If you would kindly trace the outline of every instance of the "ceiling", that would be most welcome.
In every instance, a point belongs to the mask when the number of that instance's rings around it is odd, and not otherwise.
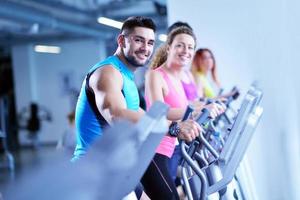
[[[166,4],[165,0],[0,0],[0,48],[9,47],[18,44],[33,42],[39,42],[44,41],[73,39],[90,38],[102,38],[108,40],[115,36],[118,30],[98,23],[97,18],[101,16],[111,18],[120,21],[124,21],[128,16],[139,15],[151,17],[156,23],[159,30],[165,30],[167,26],[166,8]]]

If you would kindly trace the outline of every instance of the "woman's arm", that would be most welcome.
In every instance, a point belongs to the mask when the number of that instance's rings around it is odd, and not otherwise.
[[[147,72],[145,82],[145,92],[148,102],[151,105],[153,102],[158,101],[164,102],[164,96],[168,93],[168,89],[164,80],[162,76],[159,72],[152,70],[151,70]],[[167,117],[168,120],[175,121],[181,120],[184,114],[185,110],[185,108],[170,108]]]

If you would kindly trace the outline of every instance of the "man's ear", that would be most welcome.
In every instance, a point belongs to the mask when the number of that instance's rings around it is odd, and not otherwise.
[[[126,46],[125,42],[125,38],[123,34],[119,34],[121,35],[118,35],[118,40],[117,38],[118,44],[121,48],[125,48]]]

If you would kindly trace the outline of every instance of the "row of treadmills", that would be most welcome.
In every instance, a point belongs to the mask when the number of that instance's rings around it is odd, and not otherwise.
[[[20,200],[29,199],[48,200],[52,199],[77,200],[85,199],[96,200],[116,200],[121,199],[134,190],[155,153],[156,148],[168,129],[166,117],[168,106],[160,102],[156,102],[138,123],[134,124],[128,121],[118,121],[111,128],[107,129],[101,138],[92,147],[87,155],[75,164],[71,164],[68,159],[62,155],[58,155],[42,167],[33,170],[9,185],[4,191],[4,196],[8,199]],[[196,121],[203,127],[204,131],[197,139],[188,144],[180,140],[181,149],[184,159],[181,165],[181,180],[187,200],[206,200],[213,196],[217,199],[245,199],[242,188],[237,184],[236,171],[246,151],[255,129],[262,115],[260,104],[263,94],[261,90],[252,84],[238,108],[234,110],[228,103],[228,110],[212,122],[205,111]],[[230,184],[234,185],[233,190],[227,189]]]

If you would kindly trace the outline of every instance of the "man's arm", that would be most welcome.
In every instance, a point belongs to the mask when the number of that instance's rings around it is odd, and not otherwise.
[[[89,83],[94,92],[96,101],[97,107],[99,111],[109,123],[117,118],[125,118],[131,121],[136,122],[141,118],[144,113],[141,109],[134,111],[127,109],[126,101],[122,93],[123,79],[121,73],[116,69],[109,65],[107,65],[97,69],[91,76]]]

